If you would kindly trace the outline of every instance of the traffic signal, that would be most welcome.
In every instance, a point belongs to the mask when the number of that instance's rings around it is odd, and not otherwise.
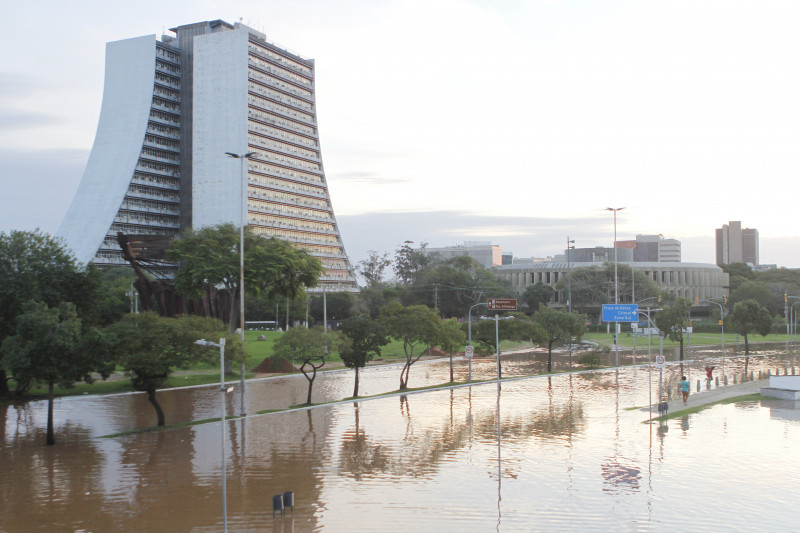
[[[699,304],[699,300],[700,300],[698,296],[696,296],[694,302],[695,300],[695,304]]]
[[[662,301],[662,295],[659,294],[658,297],[658,303],[661,303]]]
[[[727,303],[727,296],[725,295],[723,295],[722,299],[723,301],[723,305],[726,305]]]

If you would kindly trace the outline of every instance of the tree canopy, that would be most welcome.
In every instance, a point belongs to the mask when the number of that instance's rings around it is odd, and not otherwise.
[[[389,342],[386,333],[386,329],[380,321],[374,320],[364,314],[358,314],[341,322],[339,327],[344,336],[339,346],[340,357],[346,366],[355,370],[354,398],[358,396],[359,382],[359,369],[363,367],[376,356],[381,356],[381,348]]]
[[[522,300],[527,307],[529,314],[533,314],[539,309],[540,305],[547,305],[552,299],[556,291],[550,286],[539,281],[532,285],[528,285],[522,295]]]
[[[783,302],[781,297],[771,289],[769,283],[762,281],[747,281],[740,284],[736,290],[732,291],[728,300],[728,305],[732,308],[738,303],[747,300],[754,300],[767,309],[769,313],[774,315],[780,313],[783,309]]]
[[[53,421],[53,400],[55,383],[69,388],[77,381],[93,382],[91,372],[99,372],[103,378],[108,377],[113,369],[109,354],[87,345],[95,340],[97,333],[93,331],[84,336],[75,307],[72,303],[63,302],[56,307],[50,308],[44,303],[30,300],[23,305],[22,313],[17,316],[15,334],[6,338],[2,344],[3,361],[19,385],[18,392],[24,391],[35,381],[45,382],[48,386],[48,404],[47,445],[55,444]]]
[[[772,318],[767,308],[754,299],[750,299],[738,302],[734,305],[728,318],[733,330],[744,337],[745,349],[745,355],[749,355],[749,345],[748,338],[749,334],[756,333],[765,336],[770,333],[772,324]]]
[[[400,389],[405,390],[408,386],[408,378],[411,366],[422,356],[425,350],[437,344],[439,332],[439,318],[434,310],[423,305],[419,305],[404,307],[398,302],[390,302],[382,309],[381,320],[386,328],[388,336],[402,342],[405,356],[405,362],[400,375]]]
[[[167,254],[169,260],[180,262],[180,267],[175,276],[176,289],[187,295],[198,295],[205,284],[222,285],[231,296],[229,329],[232,333],[236,328],[238,303],[240,288],[240,238],[239,229],[230,223],[188,231],[172,242]],[[245,290],[250,294],[294,298],[303,287],[314,287],[324,269],[320,261],[303,250],[296,249],[287,241],[274,237],[266,238],[253,234],[250,228],[246,227],[244,233],[244,264]]]
[[[149,401],[156,412],[158,426],[165,425],[164,413],[156,398],[156,390],[163,387],[166,380],[173,371],[200,362],[213,362],[219,359],[219,352],[194,343],[202,338],[216,343],[220,337],[226,337],[225,360],[241,360],[243,351],[240,340],[231,334],[225,335],[223,325],[219,320],[195,316],[183,316],[175,318],[162,317],[152,312],[129,314],[105,330],[110,337],[108,342],[116,356],[116,362],[130,378],[135,389],[147,393]]]
[[[453,354],[458,350],[465,345],[466,339],[466,335],[463,329],[456,319],[452,318],[440,322],[439,341],[438,343],[441,349],[447,352],[449,356],[450,382],[454,382],[453,365]]]
[[[560,310],[546,307],[541,303],[539,309],[533,316],[533,322],[540,326],[542,332],[544,333],[543,340],[548,349],[548,372],[552,372],[552,349],[554,344],[565,344],[570,342],[574,339],[578,341],[585,331],[586,316],[578,313],[570,313],[564,310]]]
[[[600,266],[596,266],[576,268],[571,271],[571,283],[567,277],[562,277],[556,284],[556,290],[566,293],[569,282],[572,294],[573,307],[582,307],[590,305],[614,303],[615,290],[614,263],[608,262]],[[658,285],[643,272],[628,265],[617,263],[617,278],[620,303],[630,303],[658,295],[659,291]]]
[[[15,333],[17,315],[22,314],[24,301],[34,300],[56,308],[63,302],[73,302],[84,329],[95,323],[97,318],[96,306],[100,275],[99,271],[92,266],[83,268],[66,249],[62,242],[40,231],[12,231],[8,233],[0,233],[0,326],[0,341]],[[5,369],[0,366],[0,397],[9,394],[8,381]]]
[[[659,330],[661,335],[675,342],[679,342],[680,346],[680,360],[683,361],[684,357],[683,343],[684,339],[683,334],[688,326],[688,316],[691,303],[687,300],[683,298],[678,298],[671,303],[664,305],[663,309],[655,313],[654,318],[654,323]]]
[[[317,372],[326,362],[329,346],[337,344],[336,340],[337,332],[326,332],[321,326],[310,328],[299,327],[288,330],[277,340],[274,346],[274,355],[291,361],[296,364],[300,365],[300,369],[308,381],[308,388],[306,405],[311,405],[312,388]]]

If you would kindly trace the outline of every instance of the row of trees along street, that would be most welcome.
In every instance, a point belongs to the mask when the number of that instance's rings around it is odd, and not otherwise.
[[[195,340],[225,337],[227,358],[238,362],[247,356],[233,333],[237,327],[239,298],[239,231],[234,225],[222,225],[188,232],[173,241],[167,257],[181,264],[173,282],[180,293],[196,297],[209,284],[231,294],[228,327],[218,320],[198,317],[167,318],[151,313],[131,313],[131,283],[134,278],[129,268],[111,268],[102,272],[93,266],[78,265],[61,242],[39,231],[0,233],[0,344],[0,397],[25,397],[36,383],[47,385],[51,413],[54,386],[71,387],[75,382],[107,377],[113,371],[126,373],[134,389],[145,392],[156,413],[158,425],[166,424],[155,394],[174,370],[213,363],[214,351],[194,344]],[[245,264],[246,314],[252,321],[273,319],[286,329],[274,348],[274,356],[295,362],[309,381],[308,403],[316,374],[334,348],[355,375],[354,396],[358,396],[359,370],[379,355],[391,339],[403,345],[399,389],[409,388],[411,368],[434,345],[451,355],[464,347],[469,309],[490,299],[517,296],[495,273],[467,256],[445,259],[425,253],[426,244],[403,243],[392,257],[372,251],[356,268],[365,283],[360,293],[327,293],[327,315],[334,331],[322,331],[323,314],[322,298],[305,290],[315,286],[324,268],[318,259],[280,239],[258,237],[245,229]],[[551,306],[555,293],[552,287],[538,284],[528,288],[520,298],[523,310],[505,314],[516,319],[499,321],[500,338],[548,348],[548,371],[552,371],[552,348],[580,340],[586,329],[587,313],[595,313],[598,305],[612,301],[613,264],[572,271],[573,313]],[[741,335],[764,334],[776,324],[774,294],[778,283],[784,291],[800,292],[800,279],[794,271],[764,274],[731,266],[731,295],[725,320]],[[663,335],[682,343],[691,303],[659,293],[658,286],[642,273],[619,264],[620,300],[635,299],[664,297],[654,318]],[[472,339],[477,355],[495,353],[495,321],[477,320],[480,310],[472,315]],[[566,279],[561,279],[554,290],[565,292]],[[52,418],[48,424],[48,443],[52,443]],[[289,328],[292,324],[304,323],[310,328]]]

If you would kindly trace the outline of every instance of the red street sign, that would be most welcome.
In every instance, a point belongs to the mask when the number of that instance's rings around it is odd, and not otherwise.
[[[508,298],[488,298],[488,310],[517,310],[517,300]]]

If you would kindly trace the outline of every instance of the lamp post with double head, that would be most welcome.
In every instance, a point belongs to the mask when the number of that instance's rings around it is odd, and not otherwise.
[[[614,270],[615,292],[615,304],[619,304],[619,292],[617,268],[617,212],[626,208],[625,207],[613,208],[607,206],[606,211],[612,211],[614,216]],[[619,367],[619,337],[620,329],[619,322],[615,322],[615,366]]]
[[[567,240],[567,247],[566,251],[568,272],[567,274],[568,280],[568,297],[567,295],[568,312],[572,313],[571,283],[571,252],[575,247],[574,245],[575,241],[570,239],[568,235]],[[571,336],[570,334],[569,345],[569,368],[572,369],[572,351]]]
[[[241,199],[240,214],[241,218],[240,229],[240,265],[239,280],[240,292],[239,296],[240,304],[240,314],[239,318],[240,326],[240,334],[243,353],[245,349],[245,328],[244,305],[245,282],[244,281],[244,228],[247,224],[247,207],[248,185],[247,169],[246,160],[257,154],[254,152],[248,152],[241,154],[226,152],[229,157],[239,159],[241,164]],[[241,416],[246,416],[245,405],[245,365],[243,357],[240,369],[241,390],[240,411]]]

